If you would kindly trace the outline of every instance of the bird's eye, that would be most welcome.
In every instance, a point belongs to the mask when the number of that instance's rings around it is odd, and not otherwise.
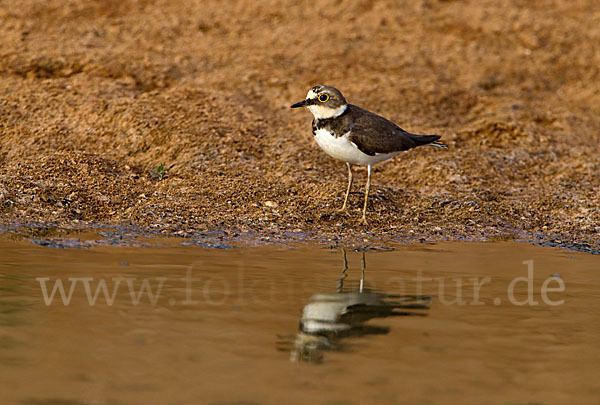
[[[318,100],[323,103],[329,100],[329,95],[325,94],[321,94],[318,96]]]

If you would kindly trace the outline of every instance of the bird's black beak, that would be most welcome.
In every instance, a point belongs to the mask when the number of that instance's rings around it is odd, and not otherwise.
[[[308,103],[308,101],[307,100],[303,100],[301,101],[296,103],[290,106],[290,108],[297,108],[306,106]]]

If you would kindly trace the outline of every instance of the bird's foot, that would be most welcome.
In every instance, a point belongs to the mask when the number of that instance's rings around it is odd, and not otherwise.
[[[341,208],[336,210],[337,213],[349,214],[348,208],[346,206],[342,206]]]
[[[363,216],[359,221],[359,225],[363,225],[366,226],[368,225],[368,221],[367,221],[365,216]]]

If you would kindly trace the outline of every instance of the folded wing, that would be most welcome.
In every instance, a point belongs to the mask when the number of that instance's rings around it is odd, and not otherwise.
[[[422,135],[412,134],[402,129],[392,122],[382,117],[353,105],[348,106],[354,109],[353,113],[354,119],[352,124],[351,133],[349,140],[355,144],[360,151],[371,156],[378,154],[390,153],[407,150],[415,147],[432,143],[440,139],[440,135]]]

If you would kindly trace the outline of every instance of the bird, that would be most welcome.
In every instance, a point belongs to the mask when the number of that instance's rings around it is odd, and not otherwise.
[[[367,225],[366,213],[371,181],[372,168],[374,164],[391,159],[402,151],[425,145],[447,148],[444,143],[438,141],[441,135],[420,135],[407,132],[391,121],[374,113],[347,102],[345,98],[337,88],[325,85],[316,85],[309,90],[305,99],[290,106],[290,108],[306,107],[313,115],[312,130],[315,140],[324,152],[335,159],[345,162],[348,170],[348,183],[343,204],[339,211],[347,212],[348,200],[353,181],[352,165],[367,166],[367,178],[362,216],[358,224]]]

